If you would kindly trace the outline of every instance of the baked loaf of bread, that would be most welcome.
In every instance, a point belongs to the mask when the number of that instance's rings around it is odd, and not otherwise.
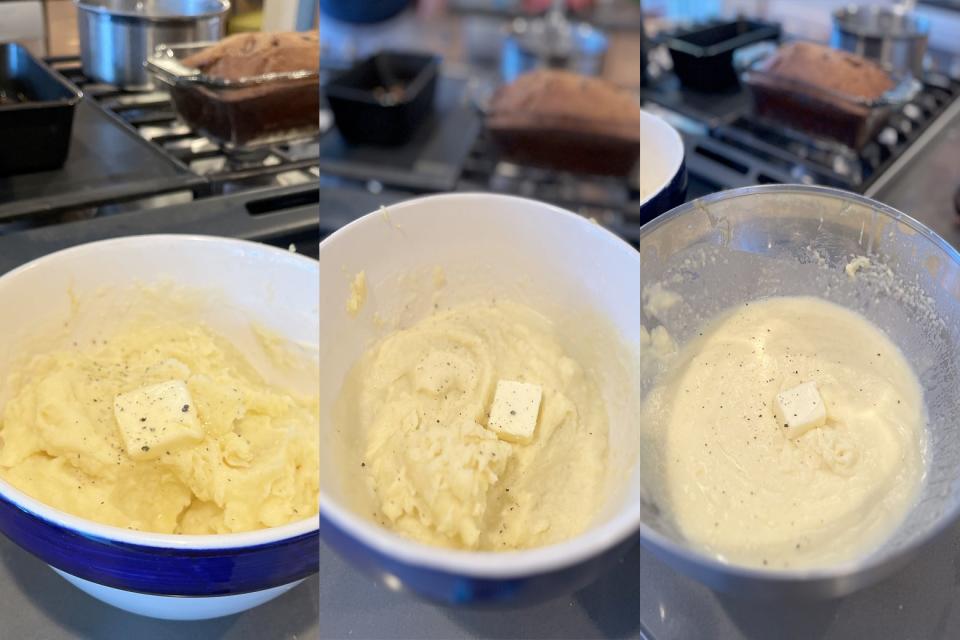
[[[537,70],[521,76],[514,82],[501,88],[491,100],[486,126],[507,158],[523,163],[576,172],[618,175],[626,175],[635,163],[640,150],[640,108],[637,99],[631,94],[603,80],[558,70]]]
[[[872,100],[877,98],[892,88],[894,84],[887,72],[875,62],[853,54],[817,44],[802,42],[796,42],[784,46],[766,62],[764,69],[767,74],[781,79],[800,82],[841,94]]]
[[[820,45],[800,42],[785,45],[756,69],[747,73],[744,79],[752,91],[755,114],[808,134],[833,140],[855,149],[862,147],[885,122],[890,111],[882,96],[896,85],[889,74],[876,63],[859,56]]]
[[[228,80],[237,80],[272,73],[319,70],[319,41],[316,33],[281,32],[277,33],[250,33],[233,35],[206,49],[184,59],[182,63],[189,67],[198,69],[208,76]]]
[[[277,78],[247,86],[224,86],[208,81],[176,83],[171,89],[171,97],[179,115],[187,124],[228,147],[247,148],[313,135],[319,130],[319,74],[315,73],[308,77],[295,79]],[[232,36],[182,60],[186,66],[198,69],[206,76],[218,80],[234,81],[266,74],[299,71],[319,72],[319,43],[316,33],[253,33]]]

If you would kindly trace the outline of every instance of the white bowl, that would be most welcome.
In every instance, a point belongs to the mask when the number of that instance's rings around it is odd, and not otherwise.
[[[688,179],[685,162],[685,148],[680,134],[663,119],[649,112],[641,110],[641,146],[639,163],[640,205],[640,222],[646,222],[682,203],[686,196]]]
[[[632,421],[640,410],[630,391],[634,382],[633,355],[639,352],[639,256],[635,249],[604,229],[579,216],[541,202],[494,194],[453,194],[410,200],[364,216],[326,239],[320,246],[321,314],[321,361],[325,364],[321,384],[321,534],[348,559],[382,579],[389,588],[409,588],[425,596],[448,602],[517,602],[539,600],[574,589],[593,578],[631,543],[640,526],[639,496],[630,475],[639,447]],[[581,339],[569,349],[596,377],[607,407],[610,431],[610,496],[591,529],[570,540],[544,548],[507,552],[467,552],[429,547],[392,533],[361,514],[355,488],[363,484],[356,468],[344,466],[345,437],[335,428],[331,411],[347,372],[369,345],[387,330],[374,320],[399,316],[410,322],[428,314],[434,301],[433,272],[440,266],[447,280],[440,294],[440,305],[451,306],[491,295],[524,303],[550,317],[567,335]],[[364,270],[370,294],[357,318],[345,312],[352,275]]]
[[[136,284],[166,282],[211,294],[196,309],[196,316],[236,344],[268,378],[278,374],[269,370],[266,357],[250,329],[251,320],[290,340],[315,347],[318,323],[318,263],[292,253],[256,243],[220,238],[170,235],[121,238],[83,245],[42,257],[0,277],[0,334],[0,371],[8,371],[19,356],[51,348],[107,326],[130,310],[131,298],[122,291]],[[18,545],[51,565],[59,574],[94,597],[131,612],[167,619],[200,619],[233,614],[275,598],[318,570],[318,516],[270,529],[226,535],[177,535],[139,532],[95,523],[44,505],[0,479],[0,530]],[[315,394],[317,378],[284,381]],[[0,384],[0,406],[8,394],[5,378]],[[74,300],[81,300],[80,315],[75,314]]]

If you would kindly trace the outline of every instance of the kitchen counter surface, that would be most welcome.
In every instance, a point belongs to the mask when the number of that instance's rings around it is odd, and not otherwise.
[[[919,220],[936,232],[955,247],[960,248],[960,214],[954,203],[954,196],[960,187],[960,99],[947,110],[942,119],[923,134],[924,146],[895,178],[868,195],[882,201]]]
[[[777,638],[782,640],[872,638],[944,638],[960,636],[960,529],[956,527],[934,543],[928,546],[907,569],[874,587],[840,600],[799,603],[755,603],[719,594],[679,574],[637,546],[612,571],[593,584],[575,594],[523,610],[484,611],[447,608],[425,603],[406,593],[395,593],[349,566],[321,543],[320,631],[322,639],[406,639],[507,638],[540,639],[633,638],[647,640],[685,640]]]

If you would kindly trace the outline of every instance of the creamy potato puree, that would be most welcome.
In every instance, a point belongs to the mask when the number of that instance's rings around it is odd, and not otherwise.
[[[586,528],[601,502],[607,450],[607,419],[602,399],[588,372],[566,354],[549,320],[520,304],[489,300],[434,313],[411,327],[394,332],[368,351],[350,373],[339,402],[343,421],[363,434],[357,463],[379,510],[373,517],[393,530],[419,541],[445,547],[488,550],[517,549],[549,544],[572,537]],[[532,442],[523,444],[501,440],[486,424],[499,379],[542,385],[542,403]]]
[[[916,496],[924,474],[925,418],[922,390],[909,364],[894,344],[864,317],[833,304],[811,297],[783,297],[748,303],[724,314],[681,352],[660,385],[646,398],[641,421],[651,446],[646,448],[644,470],[684,536],[730,562],[771,567],[809,567],[847,560],[869,552],[899,525]],[[781,392],[811,381],[818,387],[827,411],[827,423],[792,440],[772,412],[776,396]]]
[[[36,356],[8,379],[12,394],[0,417],[0,477],[49,506],[105,524],[160,533],[205,534],[245,531],[280,525],[308,517],[318,511],[319,475],[317,451],[318,400],[271,388],[231,344],[202,326],[176,323],[149,323],[124,329],[111,337]],[[186,417],[192,411],[199,422],[201,439],[168,447],[127,449],[115,412],[116,396],[168,381],[184,381],[193,402],[180,407]],[[144,437],[154,437],[159,430],[176,428],[143,411]]]

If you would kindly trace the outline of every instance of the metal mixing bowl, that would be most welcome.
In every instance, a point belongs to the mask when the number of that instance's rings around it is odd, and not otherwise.
[[[900,347],[923,386],[929,419],[926,476],[917,502],[891,537],[879,549],[864,549],[864,557],[825,568],[798,570],[755,569],[723,563],[686,542],[654,495],[644,495],[641,541],[675,568],[719,590],[755,598],[840,597],[877,581],[905,565],[922,545],[956,521],[960,507],[960,431],[956,430],[960,408],[960,254],[940,237],[909,216],[865,197],[829,188],[797,185],[768,185],[721,192],[687,203],[650,222],[640,229],[641,286],[665,280],[684,300],[659,321],[640,313],[647,329],[661,323],[682,345],[704,322],[725,308],[758,298],[782,295],[816,295],[861,313],[881,329]],[[852,278],[845,273],[845,266],[856,256],[867,256],[872,264]],[[653,383],[653,373],[641,378],[641,397]]]

